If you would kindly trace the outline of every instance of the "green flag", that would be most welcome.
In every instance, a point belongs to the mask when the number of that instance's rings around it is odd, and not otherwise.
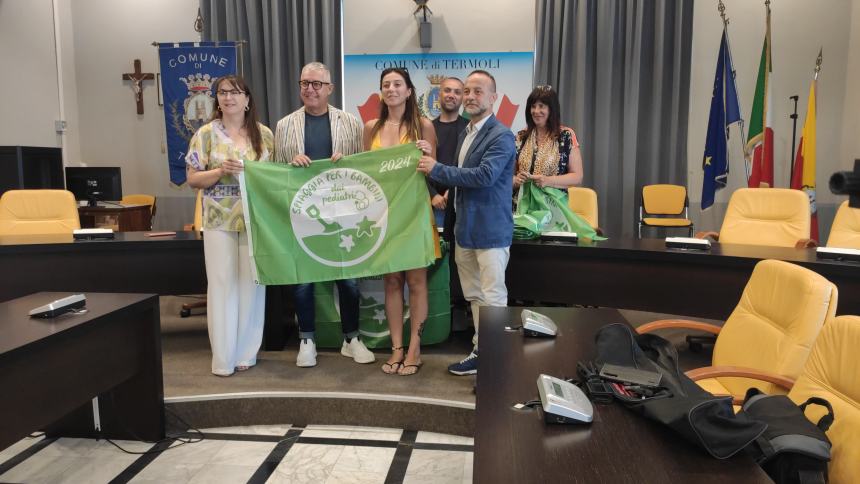
[[[421,153],[413,143],[344,157],[336,163],[319,159],[306,168],[263,162],[246,161],[241,188],[251,251],[257,271],[257,281],[262,284],[295,284],[371,276],[429,266],[435,258],[429,197],[424,176],[415,169]]]
[[[527,239],[538,238],[541,233],[553,231],[568,232],[574,232],[580,237],[593,240],[606,240],[606,238],[598,235],[593,227],[581,217],[569,208],[567,191],[549,187],[539,188],[529,179],[520,188],[518,196],[517,208],[514,214],[514,239]]]

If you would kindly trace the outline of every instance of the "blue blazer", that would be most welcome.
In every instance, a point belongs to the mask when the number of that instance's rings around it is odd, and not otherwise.
[[[491,114],[476,136],[467,153],[461,168],[437,163],[430,173],[431,179],[444,185],[456,187],[455,194],[456,221],[454,231],[457,244],[465,248],[476,249],[502,248],[511,246],[513,230],[512,203],[512,181],[516,156],[514,134]],[[458,160],[465,136],[465,130],[458,136],[457,155]]]

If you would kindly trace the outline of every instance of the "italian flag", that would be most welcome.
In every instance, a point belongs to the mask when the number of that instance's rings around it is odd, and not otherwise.
[[[771,60],[771,44],[770,11],[768,7],[766,34],[762,51],[751,115],[746,150],[746,158],[751,167],[748,179],[748,187],[774,187],[773,156],[772,99],[769,78],[772,69]]]
[[[815,202],[816,176],[816,81],[813,80],[810,89],[807,110],[807,116],[803,128],[795,160],[794,168],[791,179],[791,188],[805,191],[810,199],[811,221],[811,228],[810,238],[819,241],[817,211]]]

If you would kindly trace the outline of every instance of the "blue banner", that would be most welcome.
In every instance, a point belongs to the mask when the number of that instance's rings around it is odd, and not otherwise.
[[[211,119],[216,106],[214,82],[222,76],[236,73],[236,42],[185,42],[181,43],[159,43],[161,83],[163,97],[170,181],[178,186],[186,182],[185,159],[190,139],[199,127],[205,124]]]

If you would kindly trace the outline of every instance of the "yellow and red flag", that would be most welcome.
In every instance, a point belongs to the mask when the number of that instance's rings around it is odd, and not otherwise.
[[[818,223],[815,192],[816,188],[816,89],[817,81],[813,79],[810,89],[806,116],[794,164],[791,180],[791,188],[805,191],[809,197],[811,214],[810,238],[818,241]]]

